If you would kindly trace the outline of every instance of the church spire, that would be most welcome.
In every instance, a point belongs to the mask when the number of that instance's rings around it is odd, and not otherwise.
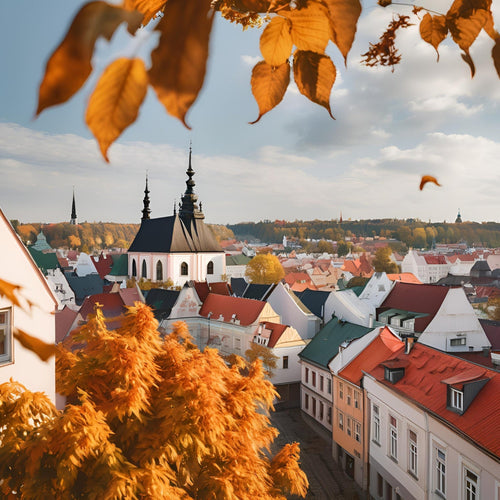
[[[70,222],[70,224],[75,225],[77,224],[77,219],[76,208],[75,197],[74,186],[73,188],[72,207],[71,217]]]
[[[202,212],[198,207],[197,203],[198,197],[194,192],[195,182],[193,179],[195,172],[192,167],[192,148],[190,142],[189,155],[188,168],[186,172],[188,178],[186,181],[186,190],[183,196],[182,195],[179,211],[179,216],[187,223],[194,219],[204,219],[204,216]]]
[[[146,172],[146,180],[145,189],[144,191],[145,195],[143,200],[143,204],[144,204],[142,212],[143,215],[141,220],[150,219],[150,215],[151,211],[149,207],[150,203],[149,195],[148,182],[148,176]]]
[[[455,221],[455,223],[462,223],[462,217],[461,219],[460,209],[458,209],[458,212],[457,217]]]

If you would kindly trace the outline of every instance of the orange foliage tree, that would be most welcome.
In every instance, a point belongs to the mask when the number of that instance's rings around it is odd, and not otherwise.
[[[360,0],[123,0],[119,6],[102,1],[94,1],[84,4],[75,17],[65,37],[49,59],[40,87],[37,115],[46,108],[67,101],[83,86],[92,71],[91,60],[98,37],[110,38],[121,23],[127,23],[129,32],[133,35],[143,26],[153,22],[160,35],[158,44],[151,54],[151,67],[147,67],[144,61],[136,57],[122,57],[114,61],[104,70],[88,103],[86,114],[86,123],[96,138],[106,162],[108,148],[137,117],[148,88],[152,87],[167,112],[180,120],[187,128],[186,115],[196,99],[204,83],[213,19],[217,10],[226,19],[246,27],[264,27],[260,40],[260,49],[263,59],[254,66],[251,77],[251,88],[259,108],[259,114],[253,124],[282,101],[291,79],[291,73],[300,92],[313,102],[324,107],[331,116],[330,94],[336,79],[336,67],[325,51],[331,41],[346,61],[356,34],[361,8]],[[395,45],[396,32],[418,22],[421,38],[437,50],[442,41],[449,36],[462,52],[462,58],[470,66],[472,77],[475,71],[469,49],[483,29],[493,40],[492,61],[500,76],[500,34],[495,28],[491,8],[492,0],[450,0],[447,12],[438,13],[416,5],[397,3],[397,9],[405,9],[407,16],[395,11],[395,16],[378,43],[370,45],[362,60],[367,66],[382,65],[393,67],[402,59]],[[394,8],[391,0],[377,0],[380,6]]]
[[[152,311],[142,303],[131,307],[117,330],[109,331],[100,310],[82,327],[70,335],[68,349],[59,346],[57,365],[57,390],[72,402],[61,413],[44,394],[30,392],[14,381],[0,385],[0,489],[3,498],[37,499],[41,498],[214,499],[284,499],[287,494],[306,495],[307,479],[299,467],[299,449],[296,443],[285,446],[272,457],[268,450],[278,431],[270,426],[267,414],[276,391],[265,379],[260,361],[248,365],[240,358],[229,368],[214,349],[206,349],[202,352],[192,343],[184,323],[177,322],[172,333],[161,340]]]

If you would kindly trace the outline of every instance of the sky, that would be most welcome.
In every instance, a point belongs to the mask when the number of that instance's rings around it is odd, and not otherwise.
[[[45,110],[34,120],[38,90],[47,59],[60,42],[82,2],[0,1],[0,156],[0,207],[8,218],[28,222],[69,222],[74,186],[79,221],[140,222],[145,174],[149,176],[152,217],[170,216],[185,187],[189,145],[192,141],[196,188],[208,223],[226,224],[267,219],[305,220],[356,219],[385,218],[418,218],[435,222],[454,221],[459,209],[465,221],[500,221],[500,81],[491,60],[492,41],[483,32],[470,50],[476,66],[476,76],[471,80],[469,67],[462,61],[458,47],[447,40],[441,45],[439,63],[434,49],[419,38],[417,25],[398,34],[396,41],[404,60],[393,71],[389,68],[368,68],[360,64],[361,56],[386,28],[395,11],[365,0],[355,42],[345,68],[341,54],[330,44],[328,52],[337,67],[337,77],[330,100],[334,121],[325,109],[307,100],[292,83],[283,101],[256,124],[248,125],[258,117],[258,108],[250,89],[251,68],[261,59],[259,47],[260,30],[245,30],[220,19],[215,22],[204,88],[186,117],[192,131],[168,115],[150,88],[137,120],[108,151],[110,163],[106,163],[84,121],[85,106],[98,78],[94,75],[68,103]],[[144,30],[133,40],[120,28],[111,42],[99,41],[92,65],[98,76],[113,59],[122,55],[147,57],[156,37]],[[423,174],[435,175],[443,187],[428,184],[422,192],[417,189]],[[451,1],[432,0],[432,9],[445,11]],[[492,2],[498,26],[500,2]]]

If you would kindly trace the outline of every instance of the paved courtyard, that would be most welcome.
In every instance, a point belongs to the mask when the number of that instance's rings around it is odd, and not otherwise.
[[[275,443],[277,448],[294,441],[300,442],[301,456],[301,467],[307,475],[310,485],[306,499],[335,500],[361,500],[364,496],[361,491],[355,484],[343,471],[338,468],[331,455],[331,442],[327,438],[327,433],[318,427],[318,433],[312,428],[317,425],[309,418],[303,415],[299,409],[291,409],[274,412],[271,416],[271,423],[281,432]],[[298,499],[294,495],[291,499]]]

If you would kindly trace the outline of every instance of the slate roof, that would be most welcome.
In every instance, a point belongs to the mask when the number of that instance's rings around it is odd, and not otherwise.
[[[273,289],[274,289],[274,285],[258,284],[250,283],[245,290],[243,297],[249,299],[261,300],[265,300]]]
[[[180,217],[181,216],[177,215],[151,219],[142,219],[140,228],[128,251],[133,252],[181,253],[216,252],[223,252],[222,248],[202,219],[192,219],[188,228]]]
[[[244,298],[226,296],[210,293],[204,302],[199,312],[200,316],[207,317],[211,313],[211,320],[218,320],[222,316],[224,322],[231,322],[234,314],[236,319],[240,321],[240,325],[244,326],[248,326],[254,323],[258,318],[266,304],[266,302]]]
[[[335,316],[321,329],[301,352],[298,357],[323,367],[327,368],[330,361],[338,354],[340,345],[346,341],[356,339],[361,337],[374,329],[338,320]]]
[[[172,308],[176,302],[181,291],[176,290],[156,289],[152,288],[148,293],[146,299],[146,304],[152,308],[155,318],[159,321],[168,318],[171,312]]]
[[[493,371],[416,342],[408,355],[404,355],[404,347],[387,359],[401,359],[408,363],[403,378],[394,384],[384,380],[384,368],[382,364],[367,372],[387,388],[414,402],[469,437],[474,442],[500,458],[500,432],[491,432],[500,428],[500,373]],[[462,415],[447,409],[447,384],[456,383],[460,385],[471,380],[488,380]]]
[[[75,294],[75,301],[77,305],[81,305],[86,296],[98,294],[103,292],[104,281],[96,272],[82,277],[78,276],[74,273],[69,272],[64,274],[69,285]]]
[[[236,296],[242,297],[248,285],[247,281],[243,278],[231,278],[230,282],[231,288],[233,292]]]
[[[294,293],[304,304],[311,312],[322,319],[324,310],[324,305],[329,296],[331,292],[327,291],[320,291],[307,289],[300,292],[296,290]]]
[[[38,268],[45,274],[47,274],[47,270],[51,269],[55,269],[60,267],[57,257],[56,253],[44,253],[35,249],[32,247],[28,247],[28,251],[35,262]]]

